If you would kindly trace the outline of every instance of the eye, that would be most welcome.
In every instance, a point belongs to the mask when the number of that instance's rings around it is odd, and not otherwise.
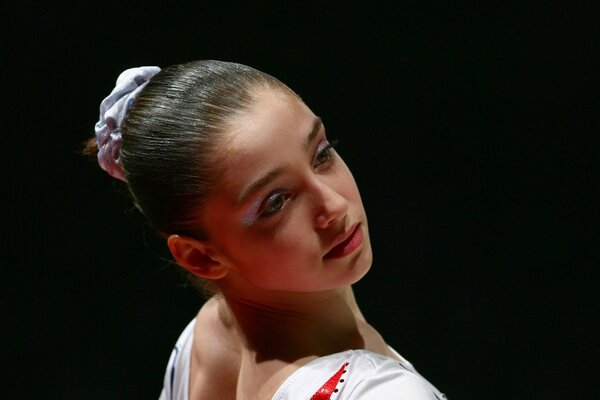
[[[337,141],[328,142],[326,139],[323,139],[317,146],[313,160],[313,166],[318,167],[326,163],[332,159],[335,152],[334,147],[337,143]]]
[[[285,205],[290,197],[290,193],[288,192],[277,191],[270,194],[265,201],[260,216],[262,218],[270,216],[276,213],[282,209]]]

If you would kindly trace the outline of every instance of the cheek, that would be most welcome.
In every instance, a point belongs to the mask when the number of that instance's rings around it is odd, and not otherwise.
[[[338,181],[338,192],[348,200],[361,203],[361,200],[359,190],[353,176],[347,166],[344,164],[339,176]]]
[[[285,222],[277,227],[271,238],[261,243],[260,250],[258,250],[257,259],[270,263],[273,263],[280,267],[284,268],[289,267],[293,270],[308,265],[314,265],[316,258],[320,258],[321,247],[318,236],[314,234],[307,208],[298,206]]]
[[[306,217],[295,211],[290,217],[271,228],[254,229],[238,233],[235,238],[224,243],[223,247],[232,261],[240,266],[261,264],[266,265],[277,265],[290,264],[311,254],[311,243],[314,239],[307,230]]]
[[[267,246],[271,246],[280,254],[294,255],[295,259],[299,257],[297,253],[304,253],[309,254],[311,246],[313,246],[314,236],[312,230],[310,209],[304,203],[294,205],[293,209],[288,210],[289,214],[276,226],[268,239]]]

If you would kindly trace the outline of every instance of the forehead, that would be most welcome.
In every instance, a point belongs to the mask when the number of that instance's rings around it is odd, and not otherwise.
[[[263,88],[256,90],[253,96],[254,100],[249,109],[232,120],[227,135],[227,151],[243,153],[247,156],[255,154],[265,147],[275,142],[280,142],[288,140],[301,139],[303,133],[309,132],[316,117],[308,107],[295,95],[280,90]]]
[[[295,95],[278,90],[268,89],[261,89],[254,94],[255,101],[248,110],[231,121],[223,142],[222,149],[221,165],[225,174],[223,183],[235,190],[239,190],[243,185],[275,168],[281,167],[288,163],[292,154],[302,154],[308,135],[311,131],[317,118],[311,110]]]

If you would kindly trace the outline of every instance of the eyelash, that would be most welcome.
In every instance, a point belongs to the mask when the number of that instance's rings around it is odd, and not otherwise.
[[[282,190],[278,190],[273,192],[266,198],[265,205],[258,218],[266,218],[280,211],[284,207],[286,202],[291,197],[291,193]],[[317,147],[317,151],[313,159],[313,168],[317,168],[331,161],[335,152],[334,148],[338,143],[337,139],[330,142],[324,139]],[[272,210],[273,205],[280,201],[283,201],[282,205]],[[319,151],[319,147],[324,144],[324,145]],[[320,157],[326,157],[323,159]]]
[[[316,147],[318,151],[313,160],[313,166],[318,167],[322,165],[331,160],[335,152],[334,147],[337,145],[338,141],[336,140],[329,142],[325,139]],[[315,166],[315,162],[318,161],[321,156],[325,156],[325,159]],[[325,144],[323,148],[318,150],[322,144]]]

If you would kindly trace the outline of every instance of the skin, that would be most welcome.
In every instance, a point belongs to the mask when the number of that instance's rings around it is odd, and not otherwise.
[[[347,166],[335,151],[329,149],[324,128],[315,114],[297,97],[276,89],[258,88],[254,91],[255,102],[249,110],[232,121],[222,146],[223,184],[207,201],[202,211],[209,239],[203,242],[175,235],[168,239],[169,247],[176,260],[188,270],[217,284],[221,293],[208,301],[199,312],[195,332],[190,389],[191,398],[214,399],[270,399],[281,383],[300,366],[318,357],[346,350],[363,348],[395,358],[377,331],[366,322],[356,302],[351,286],[366,274],[371,265],[372,255],[366,216],[357,186]],[[359,229],[363,239],[348,254],[334,259],[327,256],[334,245]],[[273,171],[279,172],[257,190],[246,196],[249,187]]]

